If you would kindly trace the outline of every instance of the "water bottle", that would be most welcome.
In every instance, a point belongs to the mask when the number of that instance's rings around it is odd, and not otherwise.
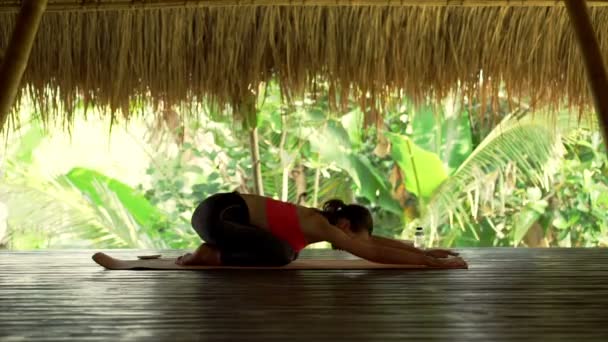
[[[423,249],[424,247],[425,240],[423,228],[419,226],[420,227],[416,227],[414,241],[414,246],[417,248]]]

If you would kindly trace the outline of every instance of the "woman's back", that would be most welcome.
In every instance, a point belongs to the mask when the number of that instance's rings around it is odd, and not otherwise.
[[[246,202],[249,209],[250,221],[252,225],[269,230],[271,225],[268,221],[269,214],[267,205],[270,198],[257,195],[247,194],[239,194]],[[317,210],[293,204],[296,209],[297,217],[299,223],[299,227],[302,231],[307,243],[311,243],[316,242],[314,237],[318,236],[317,227],[313,222],[318,219],[320,215]],[[288,227],[292,229],[296,227]]]

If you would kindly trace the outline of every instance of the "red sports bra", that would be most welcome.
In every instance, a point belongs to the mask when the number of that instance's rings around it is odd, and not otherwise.
[[[285,241],[293,248],[295,252],[300,252],[307,244],[307,243],[301,229],[296,205],[267,198],[266,203],[266,213],[268,225],[271,232],[277,237]]]

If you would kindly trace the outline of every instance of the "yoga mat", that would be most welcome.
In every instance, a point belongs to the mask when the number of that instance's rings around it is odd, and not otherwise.
[[[252,269],[257,270],[261,269],[268,270],[353,270],[376,269],[423,269],[428,267],[419,265],[405,265],[383,264],[375,263],[360,259],[350,260],[326,259],[303,259],[297,260],[285,266],[279,267],[246,267],[224,266],[183,266],[175,264],[175,259],[162,259],[124,260],[114,258],[104,253],[99,252],[93,255],[93,260],[99,265],[111,270],[205,270]]]

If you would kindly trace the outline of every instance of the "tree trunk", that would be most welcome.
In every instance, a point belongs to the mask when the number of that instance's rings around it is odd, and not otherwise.
[[[21,9],[18,16],[16,25],[4,56],[0,69],[0,132],[3,129],[13,105],[21,84],[22,77],[26,69],[28,63],[31,50],[35,40],[41,18],[46,8],[47,0],[23,0]]]
[[[291,175],[295,182],[296,186],[296,203],[300,205],[304,204],[307,198],[307,192],[305,167],[301,164],[297,164],[292,170]]]
[[[251,152],[253,173],[254,179],[254,187],[256,195],[264,196],[263,182],[259,149],[259,143],[257,127],[250,130],[250,146]]]
[[[320,166],[318,166],[315,170],[314,188],[313,199],[313,206],[315,209],[318,205],[318,200],[320,181],[320,177],[321,173]]]
[[[281,189],[282,187],[281,195],[281,199],[282,201],[286,201],[288,200],[289,190],[289,169],[290,171],[289,165],[286,165],[282,170],[282,183]]]
[[[285,150],[285,146],[287,138],[287,133],[286,120],[285,115],[281,115],[281,120],[282,124],[281,131],[281,138],[279,146],[279,155],[280,163],[282,167],[282,174],[281,201],[288,201],[289,176],[289,172],[291,163],[289,160],[285,160],[287,154]]]

